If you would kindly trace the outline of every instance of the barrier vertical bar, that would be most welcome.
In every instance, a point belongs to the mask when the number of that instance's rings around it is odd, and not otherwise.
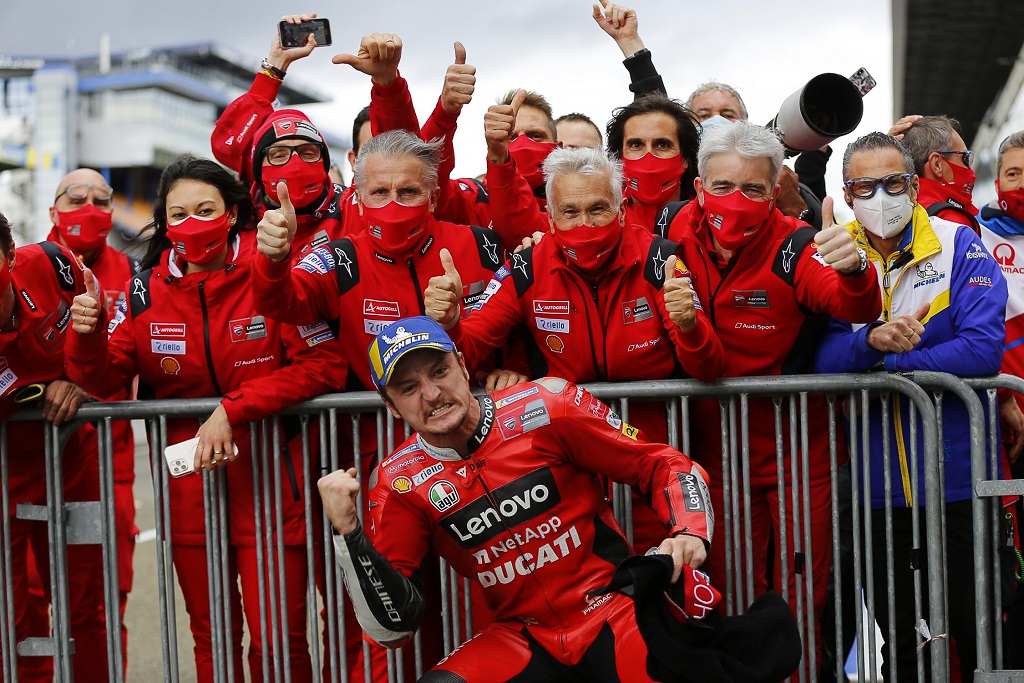
[[[173,578],[169,575],[171,564],[166,552],[170,544],[170,533],[165,524],[164,506],[166,489],[163,472],[165,468],[162,455],[163,449],[166,445],[163,428],[166,423],[166,416],[161,416],[156,420],[147,420],[147,428],[154,496],[154,514],[157,560],[158,605],[161,623],[161,637],[164,680],[178,682],[176,651],[172,656],[172,642],[176,644],[176,626],[174,617],[168,605],[168,595],[173,602]],[[169,594],[168,583],[172,586]]]
[[[886,587],[886,607],[889,624],[887,640],[890,670],[885,673],[887,680],[898,681],[897,660],[895,601],[896,592],[895,585],[893,535],[893,525],[891,463],[891,446],[889,436],[890,417],[887,403],[883,401],[881,408],[882,458],[882,475],[884,495],[885,549],[886,574],[889,578]],[[917,499],[913,501],[907,501],[910,506],[917,505]],[[899,401],[898,396],[894,396],[892,401]],[[915,468],[912,478],[917,477]]]
[[[271,491],[271,469],[270,460],[272,456],[270,450],[275,435],[271,434],[272,425],[264,419],[261,423],[261,450],[260,455],[262,472],[260,480],[263,494],[263,506],[264,532],[261,540],[265,543],[265,551],[267,598],[267,607],[270,618],[270,635],[269,640],[272,653],[274,680],[279,680],[282,662],[281,652],[277,591],[274,579],[277,563],[281,558],[275,558],[273,539],[274,532],[273,515],[273,497]],[[267,624],[263,623],[263,630],[266,631]]]
[[[104,579],[106,594],[105,612],[107,633],[109,674],[116,682],[124,681],[124,669],[120,607],[118,552],[119,539],[116,530],[115,487],[113,472],[113,443],[111,418],[107,417],[99,421],[97,437],[103,446],[99,449],[99,469],[102,511],[102,549],[105,566]]]
[[[916,475],[918,471],[917,426],[916,409],[911,403],[910,408],[910,469],[916,474],[911,479],[912,495],[914,499],[914,504],[911,508],[912,521],[912,544],[915,553],[920,553],[921,546],[920,537],[920,523],[919,519],[920,501],[919,481]],[[923,607],[920,571],[916,567],[913,573],[914,585],[915,616],[919,624],[923,614]],[[919,682],[924,680],[925,672],[924,659],[922,654],[919,650],[916,654],[917,671]]]
[[[840,681],[845,675],[843,663],[846,657],[843,646],[843,608],[842,569],[840,565],[840,548],[839,493],[837,484],[838,462],[838,432],[836,422],[836,396],[829,395],[827,399],[828,415],[830,479],[832,514],[832,566],[834,610],[835,658],[836,669],[835,674],[836,681]]]
[[[873,567],[871,481],[870,431],[870,407],[867,403],[864,407],[862,434],[864,446],[863,469],[863,488],[861,494],[864,505],[864,549],[865,565],[867,569],[865,573],[865,593],[868,616],[867,621],[867,642],[866,646],[869,670],[872,676],[877,669],[876,656],[875,630],[873,626],[875,622],[875,598],[873,574],[871,567]],[[889,394],[882,394],[879,399],[881,404],[882,410],[886,410],[886,403],[889,399]],[[859,637],[865,631],[861,630],[857,633]],[[882,443],[888,439],[887,435]]]
[[[784,530],[787,524],[785,487],[784,476],[785,469],[784,458],[784,436],[782,414],[782,400],[776,396],[773,400],[776,448],[776,470],[778,474],[776,478],[778,515],[780,530]],[[780,584],[783,601],[789,602],[789,565],[785,560],[788,556],[789,551],[788,536],[781,532],[778,540],[780,560]]]
[[[300,422],[302,449],[303,495],[303,509],[305,532],[304,536],[305,544],[307,592],[307,620],[310,625],[310,640],[311,666],[314,676],[321,676],[321,630],[317,608],[317,596],[315,566],[313,496],[317,494],[311,469],[311,454],[309,426],[310,415],[304,414],[299,417]]]
[[[733,569],[732,512],[730,503],[731,497],[730,466],[728,437],[729,433],[728,412],[727,402],[723,399],[719,401],[720,417],[721,451],[722,462],[721,468],[723,527],[725,536],[724,541],[724,573],[726,578],[725,595],[727,616],[737,614],[736,587],[736,579]]]
[[[859,412],[857,408],[857,395],[851,391],[850,414],[851,454],[851,514],[853,525],[854,582],[856,595],[861,595],[864,579],[862,569],[862,541],[861,492],[860,485],[862,461],[868,458],[870,453],[870,441],[866,439],[869,414],[869,401],[867,389],[860,392],[861,407]],[[855,616],[857,636],[857,655],[858,683],[864,683],[865,663],[865,644],[861,635],[864,630],[862,604],[865,598],[861,597],[859,604],[853,606]],[[863,451],[858,451],[858,433]],[[859,433],[857,419],[859,413],[861,422]]]
[[[285,683],[291,683],[291,662],[289,626],[287,579],[286,572],[283,507],[284,489],[281,468],[281,460],[286,457],[290,459],[290,455],[287,451],[287,444],[281,444],[281,424],[277,415],[271,418],[271,427],[273,434],[273,452],[271,456],[273,464],[273,480],[272,489],[276,528],[268,536],[268,540],[276,537],[278,587],[280,611],[280,642],[283,679]]]
[[[205,471],[202,474],[204,520],[205,524],[205,542],[210,623],[210,629],[213,664],[213,676],[215,683],[225,682],[226,674],[224,659],[226,651],[219,607],[221,597],[220,590],[220,573],[217,564],[218,560],[216,528],[217,521],[215,512],[213,472]]]
[[[267,582],[263,521],[263,506],[265,502],[261,493],[261,483],[263,459],[260,448],[260,431],[258,422],[249,422],[250,452],[253,492],[254,548],[256,561],[258,601],[260,624],[261,666],[264,681],[270,681],[270,658],[271,654],[267,629],[269,618],[266,594],[266,580]]]
[[[740,395],[740,461],[742,468],[743,519],[743,541],[748,571],[746,571],[746,596],[748,605],[754,598],[754,555],[752,521],[751,463],[749,433],[749,397],[746,393]]]
[[[72,675],[72,669],[69,650],[71,636],[68,616],[68,605],[63,585],[65,577],[61,569],[60,557],[63,553],[64,546],[64,515],[62,495],[58,495],[58,486],[62,488],[58,474],[60,469],[59,452],[59,441],[56,427],[47,422],[44,426],[45,436],[46,477],[50,574],[52,621],[52,640],[54,648],[54,670],[55,680],[61,680]]]
[[[801,431],[802,485],[805,494],[803,498],[803,515],[805,571],[804,578],[806,590],[806,617],[808,625],[809,644],[807,649],[809,653],[809,676],[814,681],[817,676],[817,617],[814,596],[814,571],[815,559],[812,541],[810,497],[810,453],[809,438],[810,422],[808,412],[808,396],[806,392],[800,392],[800,420],[804,427]]]
[[[0,504],[2,508],[2,544],[0,548],[4,555],[0,563],[0,627],[0,656],[3,666],[3,681],[17,682],[17,662],[15,616],[13,601],[13,590],[9,479],[8,475],[9,447],[6,423],[0,423]]]
[[[995,608],[994,623],[1001,623],[1002,611],[1002,581],[997,578],[1001,576],[1002,569],[1000,562],[999,549],[1002,521],[999,517],[1000,504],[996,501],[994,518],[994,522],[991,526],[992,567],[993,575],[997,580],[993,581],[993,604]],[[999,450],[1001,446],[999,435],[999,409],[996,390],[991,388],[986,391],[988,416],[988,440],[990,463],[989,478],[996,478],[999,471]],[[1002,668],[1004,660],[1003,645],[1003,638],[998,635],[994,639],[994,663],[996,667]],[[987,597],[976,594],[975,600],[982,603]]]
[[[788,399],[790,424],[790,478],[791,500],[785,501],[792,504],[791,514],[793,525],[792,542],[794,563],[792,569],[794,580],[794,590],[796,606],[795,612],[802,645],[806,649],[808,641],[806,631],[808,627],[813,628],[813,624],[807,624],[805,617],[803,586],[805,567],[800,567],[796,561],[803,551],[800,511],[799,440],[799,414],[796,396],[791,394]],[[800,683],[804,683],[807,678],[805,667],[798,667]],[[786,536],[789,532],[787,526],[780,522],[779,536]],[[789,555],[780,557],[784,567],[789,561]]]
[[[731,549],[733,553],[733,585],[736,596],[736,605],[737,613],[742,613],[747,604],[744,593],[745,584],[743,580],[744,570],[742,547],[742,541],[743,537],[741,529],[743,513],[740,509],[741,483],[740,485],[738,438],[736,406],[735,396],[729,397],[728,414],[729,429],[728,434],[728,443],[730,494],[726,500],[725,505],[732,510],[732,540]]]

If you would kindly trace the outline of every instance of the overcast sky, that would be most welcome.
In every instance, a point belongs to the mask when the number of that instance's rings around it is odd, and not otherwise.
[[[484,170],[483,113],[507,88],[522,87],[544,93],[558,115],[572,111],[585,112],[603,127],[612,109],[632,100],[618,47],[594,24],[588,0],[519,0],[515,2],[425,2],[414,0],[374,0],[302,6],[264,0],[221,2],[186,0],[144,4],[122,0],[96,0],[90,3],[57,0],[41,6],[28,2],[7,2],[0,28],[0,52],[18,55],[88,54],[97,52],[100,33],[109,32],[113,51],[190,42],[218,41],[252,57],[254,69],[266,51],[281,14],[311,10],[331,20],[334,43],[291,67],[289,76],[333,95],[334,103],[306,108],[315,124],[347,138],[354,115],[369,101],[369,78],[329,61],[336,52],[355,52],[361,35],[379,30],[399,33],[405,45],[401,72],[408,79],[421,120],[433,110],[456,39],[466,46],[469,62],[478,68],[474,102],[463,110],[456,140],[456,175],[476,175]],[[672,95],[683,98],[704,80],[728,82],[742,92],[753,122],[764,123],[772,118],[782,100],[816,74],[828,71],[849,75],[864,65],[880,84],[865,100],[865,116],[860,128],[848,139],[873,130],[887,130],[892,121],[892,59],[890,1],[863,0],[855,5],[835,0],[794,0],[710,2],[683,0],[635,0],[641,34]],[[833,195],[840,190],[841,139],[829,167],[828,188]]]

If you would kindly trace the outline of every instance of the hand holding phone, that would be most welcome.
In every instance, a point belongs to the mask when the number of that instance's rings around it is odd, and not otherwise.
[[[200,437],[194,437],[185,441],[167,446],[164,451],[165,458],[171,476],[177,478],[194,472],[194,466],[196,451],[200,441]],[[234,445],[234,451],[237,456],[237,445]]]
[[[314,36],[315,46],[327,46],[332,44],[330,25],[329,20],[325,18],[314,18],[294,23],[283,20],[279,22],[280,43],[284,49],[306,47],[309,34]]]

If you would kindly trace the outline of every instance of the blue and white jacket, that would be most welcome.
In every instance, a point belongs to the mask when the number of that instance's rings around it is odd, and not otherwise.
[[[987,376],[999,372],[1005,335],[1004,318],[1008,288],[1000,269],[977,235],[970,228],[931,216],[918,204],[897,250],[885,260],[871,245],[863,228],[855,220],[846,227],[876,265],[883,299],[882,319],[875,323],[858,326],[832,319],[816,358],[816,371],[828,373],[852,372],[882,369],[889,371],[937,371],[963,376]],[[952,396],[944,402],[944,432],[942,436],[947,503],[971,499],[970,430],[965,406]],[[909,400],[900,397],[892,402],[889,439],[892,444],[890,468],[894,506],[906,506],[913,501],[909,465]],[[903,315],[912,315],[928,301],[931,305],[923,321],[925,331],[915,349],[902,353],[883,353],[868,345],[867,336],[870,329]],[[884,507],[880,403],[873,400],[871,409],[872,507]],[[918,429],[918,488],[923,498],[923,433]]]

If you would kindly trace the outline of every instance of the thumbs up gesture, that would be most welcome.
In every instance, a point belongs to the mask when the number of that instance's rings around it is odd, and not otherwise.
[[[670,318],[682,331],[687,332],[693,329],[696,325],[697,320],[693,289],[689,278],[679,277],[676,273],[677,256],[672,255],[665,261],[663,290],[665,306]]]
[[[922,321],[927,317],[931,306],[930,302],[923,304],[913,315],[901,315],[888,323],[872,328],[869,332],[866,339],[868,345],[879,351],[891,353],[902,353],[911,350],[921,342],[921,337],[926,330]]]
[[[86,268],[83,274],[86,289],[85,293],[77,295],[73,300],[71,309],[72,317],[72,328],[76,333],[87,335],[96,332],[102,313],[101,302],[102,296],[95,278],[91,270]]]
[[[835,225],[833,213],[834,203],[832,197],[826,197],[822,204],[822,229],[815,236],[814,240],[817,246],[818,254],[837,272],[847,274],[854,274],[860,272],[860,258],[857,247],[852,237],[843,225]]]
[[[509,158],[508,147],[512,139],[516,118],[519,110],[526,97],[526,91],[519,89],[509,105],[500,104],[489,107],[484,117],[485,138],[488,149],[488,160],[493,163],[503,164],[508,162]]]
[[[257,243],[258,251],[274,262],[280,262],[288,257],[297,226],[294,207],[290,201],[287,185],[282,181],[277,185],[278,195],[281,205],[279,209],[266,211],[263,217],[258,224]]]
[[[460,113],[463,106],[470,103],[475,90],[476,74],[476,68],[466,64],[466,50],[460,42],[455,42],[454,46],[455,52],[455,62],[449,66],[446,72],[444,85],[440,99],[442,107],[450,114],[456,116]]]
[[[430,278],[424,294],[424,306],[426,314],[446,328],[455,323],[458,318],[463,288],[461,278],[452,259],[450,252],[446,249],[441,249],[440,254],[441,263],[445,274]]]
[[[398,68],[402,53],[402,40],[397,34],[389,33],[373,33],[362,37],[357,55],[342,53],[335,55],[332,59],[333,64],[348,64],[358,71],[370,76],[372,81],[375,85],[386,86],[398,77]]]

